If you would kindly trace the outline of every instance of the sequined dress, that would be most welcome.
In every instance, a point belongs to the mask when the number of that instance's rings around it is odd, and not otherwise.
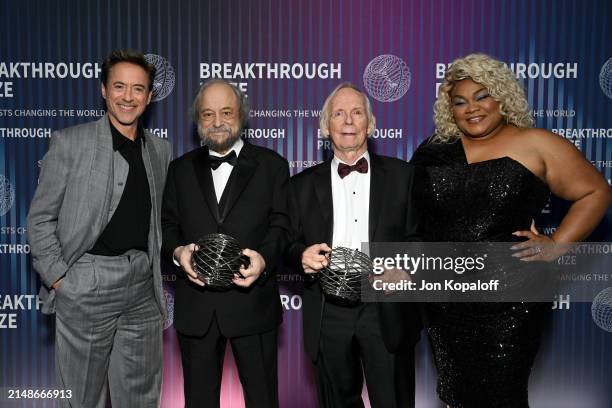
[[[550,313],[551,305],[539,303],[428,303],[424,306],[427,328],[438,372],[438,393],[441,399],[453,408],[475,408],[482,407],[509,408],[528,407],[528,380],[539,345],[542,328]],[[520,163],[508,157],[468,164],[461,142],[440,144],[424,142],[414,154],[412,163],[417,166],[418,179],[415,194],[424,240],[432,242],[510,242],[518,239],[510,233],[519,230],[528,230],[532,219],[539,215],[550,194],[547,185]]]

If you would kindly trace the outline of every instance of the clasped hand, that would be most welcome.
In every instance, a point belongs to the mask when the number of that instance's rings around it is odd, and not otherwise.
[[[324,268],[329,264],[329,259],[331,252],[331,248],[325,243],[318,243],[310,246],[306,248],[302,254],[301,262],[304,272],[308,274],[312,274],[320,272]]]
[[[242,254],[249,258],[249,267],[240,266],[239,273],[234,273],[233,282],[234,284],[241,287],[249,287],[257,280],[264,270],[266,265],[265,261],[261,255],[256,251],[247,248],[242,251]],[[200,286],[205,286],[205,283],[199,279],[197,273],[193,270],[192,259],[192,254],[199,248],[196,244],[192,243],[184,246],[177,247],[174,252],[174,256],[190,281]]]

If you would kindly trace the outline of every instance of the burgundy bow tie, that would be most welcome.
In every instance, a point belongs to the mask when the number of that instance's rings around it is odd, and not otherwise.
[[[357,161],[354,165],[348,165],[343,163],[339,163],[338,168],[338,173],[341,179],[342,179],[351,173],[351,172],[356,171],[360,173],[368,173],[368,163],[366,159],[362,157],[362,158]]]

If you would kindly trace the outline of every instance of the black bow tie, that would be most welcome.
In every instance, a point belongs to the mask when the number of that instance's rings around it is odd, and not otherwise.
[[[361,159],[357,161],[354,165],[348,165],[343,163],[339,163],[338,168],[338,173],[341,179],[342,179],[352,172],[356,171],[360,173],[368,173],[368,163],[366,159],[362,157]]]
[[[220,157],[218,156],[214,156],[210,155],[209,157],[210,167],[214,170],[218,169],[219,166],[224,162],[226,162],[233,166],[237,166],[237,158],[236,154],[234,150],[233,149],[230,153],[225,156]]]

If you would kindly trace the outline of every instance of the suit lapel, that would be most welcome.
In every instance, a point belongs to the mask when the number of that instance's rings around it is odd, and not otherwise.
[[[147,176],[151,199],[151,218],[148,243],[149,252],[154,254],[156,252],[152,249],[157,247],[154,243],[162,241],[159,239],[159,232],[157,228],[158,223],[154,222],[157,217],[159,204],[157,199],[158,197],[156,180],[161,180],[161,175],[159,165],[161,161],[150,136],[149,136],[145,130],[145,137],[146,141],[142,149],[143,160]],[[156,256],[149,256],[151,262]]]
[[[115,180],[114,180],[112,136],[111,134],[108,116],[104,115],[96,124],[96,134],[94,138],[94,146],[92,146],[93,155],[89,178],[88,193],[88,201],[89,209],[93,222],[91,227],[93,233],[89,236],[93,242],[87,244],[87,248],[91,247],[106,225],[108,221],[108,217]]]
[[[322,225],[324,225],[326,242],[330,245],[332,245],[333,233],[333,202],[331,180],[331,159],[329,159],[316,169],[315,174],[314,187],[316,196],[319,202],[319,208],[321,209]]]
[[[385,178],[385,171],[382,160],[377,156],[370,152],[371,171],[370,188],[369,213],[369,225],[368,223],[369,239],[373,243],[376,230],[381,213],[381,209],[387,196]]]
[[[193,163],[196,179],[198,180],[199,186],[210,212],[218,223],[220,222],[219,212],[209,160],[208,147],[202,147],[194,158]]]
[[[152,209],[155,214],[157,211],[157,187],[154,181],[161,179],[161,177],[158,165],[161,161],[155,148],[155,147],[150,139],[145,130],[145,137],[146,141],[143,147],[142,146],[143,159],[148,181],[152,204]],[[155,168],[153,165],[155,163]]]
[[[221,211],[220,217],[220,221],[223,222],[248,184],[250,180],[255,173],[256,169],[259,164],[256,158],[252,147],[249,143],[245,141],[238,157],[238,161],[237,165],[233,170],[228,181],[225,189],[221,198],[219,207]]]

